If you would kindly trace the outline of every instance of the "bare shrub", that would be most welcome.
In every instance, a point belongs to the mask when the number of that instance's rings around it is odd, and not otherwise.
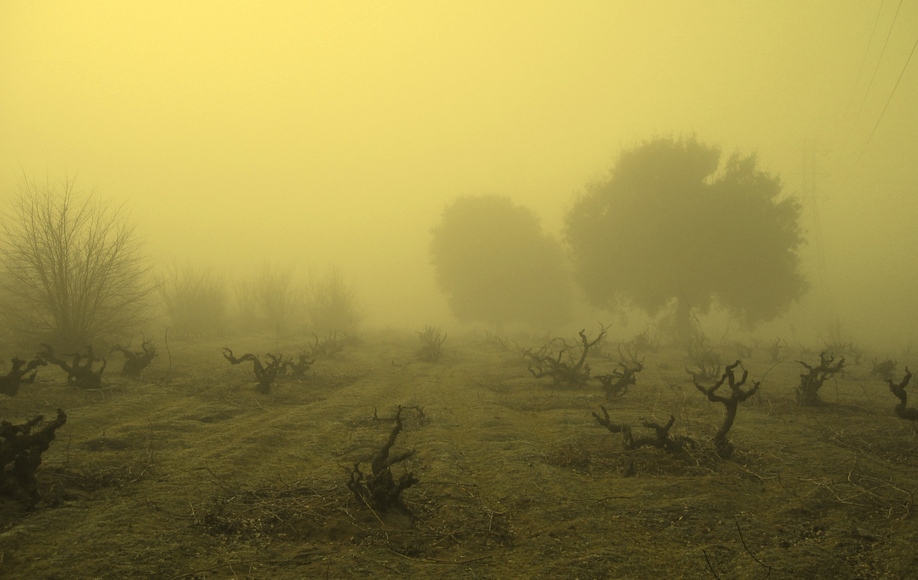
[[[19,500],[27,507],[33,507],[40,499],[36,472],[42,461],[42,454],[47,451],[58,429],[66,423],[67,417],[63,410],[58,409],[56,419],[44,424],[44,417],[40,415],[22,424],[15,425],[7,421],[0,422],[0,496],[8,497]]]
[[[42,186],[24,179],[3,224],[0,286],[3,304],[2,315],[7,326],[24,341],[50,343],[70,349],[98,340],[124,336],[147,319],[153,287],[148,277],[148,268],[132,225],[121,207],[114,207],[92,196],[79,194],[72,179],[56,182],[48,181]]]
[[[591,414],[601,426],[606,427],[611,433],[621,433],[625,449],[633,450],[645,446],[657,447],[671,453],[679,453],[688,448],[695,448],[697,444],[694,440],[686,436],[670,436],[670,431],[675,422],[675,416],[671,415],[669,420],[664,426],[652,421],[642,420],[642,424],[645,428],[654,430],[654,436],[643,436],[635,438],[630,425],[612,422],[606,408],[600,405],[603,414],[601,418],[595,411]]]
[[[416,357],[423,362],[438,362],[442,357],[442,345],[447,338],[447,334],[441,332],[439,328],[427,325],[424,332],[417,332],[421,345],[416,353]]]
[[[803,361],[796,361],[806,368],[808,372],[800,374],[800,387],[795,387],[798,403],[802,405],[818,405],[823,403],[818,392],[826,380],[830,379],[837,373],[841,372],[845,364],[845,358],[842,357],[836,361],[835,356],[824,351],[820,355],[820,365],[813,366]]]
[[[710,343],[708,337],[699,331],[694,333],[688,343],[687,353],[688,359],[698,367],[697,372],[691,370],[686,367],[686,372],[693,376],[693,380],[710,380],[720,376],[722,367],[722,361],[721,357]]]
[[[269,394],[278,374],[286,370],[286,366],[287,362],[281,354],[275,355],[268,353],[265,358],[267,362],[263,364],[259,357],[251,353],[247,353],[237,358],[231,349],[224,347],[223,352],[224,358],[233,365],[237,365],[247,361],[253,361],[253,371],[258,383],[256,390],[261,393],[265,394]]]
[[[601,382],[603,391],[604,391],[607,399],[613,399],[622,397],[628,392],[628,387],[636,384],[636,374],[643,370],[643,360],[639,361],[635,361],[632,365],[626,362],[618,362],[619,369],[615,369],[610,373],[602,375],[597,375],[595,378]]]
[[[161,279],[158,285],[162,299],[176,335],[187,338],[194,337],[222,335],[226,329],[228,296],[226,288],[225,277],[209,268],[200,268],[190,265],[180,267],[172,266],[166,276]]]
[[[44,366],[48,363],[39,356],[30,361],[26,361],[15,356],[11,361],[12,365],[10,372],[5,375],[0,376],[0,392],[11,397],[16,395],[23,384],[33,384],[35,380],[38,366]]]
[[[781,362],[783,359],[781,353],[782,349],[787,349],[788,346],[786,341],[778,337],[773,340],[768,346],[767,349],[769,353],[771,362],[776,363]]]
[[[266,323],[268,329],[279,335],[286,335],[290,329],[289,325],[296,315],[300,305],[300,296],[293,282],[293,267],[273,267],[266,264],[254,278],[255,286],[256,311],[261,319]]]
[[[594,340],[590,341],[585,334],[585,329],[579,332],[581,343],[579,347],[569,345],[567,341],[561,338],[554,338],[537,352],[530,349],[523,349],[523,355],[528,363],[530,373],[537,378],[550,377],[555,387],[572,388],[582,388],[589,382],[591,369],[586,360],[590,350],[604,338],[607,332],[606,328],[602,327],[600,333]]]
[[[901,402],[894,407],[895,414],[901,418],[912,421],[918,421],[918,409],[912,407],[908,407],[907,396],[905,389],[909,383],[912,375],[907,366],[903,379],[897,384],[889,377],[885,379],[888,385],[890,390]]]
[[[738,360],[726,366],[723,374],[718,381],[709,387],[703,386],[694,380],[695,387],[712,402],[719,402],[725,406],[725,414],[723,422],[713,439],[716,452],[721,458],[728,459],[732,456],[734,445],[727,439],[727,435],[735,420],[739,403],[744,402],[758,392],[760,381],[754,382],[752,386],[745,391],[741,390],[748,377],[748,372],[743,368],[741,377],[737,379],[734,370],[741,365],[741,361]],[[731,392],[727,395],[719,395],[715,392],[725,383],[726,381]]]
[[[68,385],[83,389],[98,389],[102,387],[102,375],[107,365],[107,359],[103,358],[96,358],[91,345],[87,345],[84,351],[60,356],[56,355],[51,345],[43,344],[44,350],[38,355],[49,363],[57,365],[68,374],[67,381]],[[101,366],[96,370],[92,369],[95,362],[102,362]],[[70,362],[60,357],[62,356],[72,357]]]
[[[232,296],[231,311],[231,315],[234,329],[244,328],[245,329],[252,328],[255,322],[255,307],[254,290],[249,279],[240,279],[234,277],[231,283]]]
[[[393,465],[400,463],[413,456],[416,450],[412,449],[398,454],[391,454],[391,450],[403,427],[401,416],[402,407],[399,405],[395,418],[395,424],[386,442],[370,461],[371,473],[365,473],[360,470],[360,462],[355,462],[352,469],[347,471],[348,475],[347,487],[351,490],[356,499],[374,510],[382,512],[396,510],[410,514],[401,497],[402,491],[420,482],[412,472],[406,471],[396,480],[391,469]]]
[[[144,371],[157,355],[157,350],[150,340],[144,340],[139,351],[135,350],[133,351],[128,348],[122,347],[118,345],[113,346],[110,352],[121,352],[124,357],[124,361],[121,374],[128,377],[137,378],[142,377]]]
[[[309,323],[315,333],[323,335],[338,331],[353,334],[359,325],[363,317],[359,306],[355,289],[344,277],[337,268],[331,267],[321,277],[317,278],[310,277],[306,290],[306,312]]]
[[[896,370],[897,365],[897,361],[893,360],[887,357],[882,362],[875,358],[873,360],[871,375],[884,380],[891,379],[893,374]]]
[[[275,266],[266,263],[249,278],[236,282],[235,289],[239,321],[246,330],[268,331],[280,336],[287,336],[292,329],[292,323],[300,315],[302,308],[302,294],[294,283],[294,271],[293,267]]]
[[[332,332],[323,339],[319,339],[318,335],[313,334],[314,340],[311,346],[311,355],[317,359],[334,359],[338,357],[344,348],[345,344],[350,337],[346,335],[339,337],[337,332]]]

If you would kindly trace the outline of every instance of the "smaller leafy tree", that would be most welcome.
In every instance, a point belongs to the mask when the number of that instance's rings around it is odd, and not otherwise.
[[[569,319],[572,296],[567,265],[560,243],[542,230],[538,217],[531,210],[514,204],[509,198],[495,195],[460,197],[444,210],[441,222],[432,230],[431,256],[438,286],[445,294],[453,314],[462,322],[480,322],[500,327],[515,323],[544,328],[563,323]]]

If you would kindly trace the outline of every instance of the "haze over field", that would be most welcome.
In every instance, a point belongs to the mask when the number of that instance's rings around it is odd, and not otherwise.
[[[802,256],[813,290],[800,309],[814,326],[839,318],[847,332],[861,339],[903,345],[914,336],[918,200],[918,64],[908,61],[918,39],[918,4],[874,1],[750,2],[327,2],[164,2],[11,2],[0,3],[0,193],[8,198],[25,176],[33,178],[76,176],[80,187],[129,206],[152,256],[159,264],[175,259],[246,272],[265,261],[295,264],[303,273],[335,264],[358,287],[372,324],[417,326],[451,320],[429,264],[429,234],[447,204],[462,194],[498,193],[538,212],[548,230],[558,234],[563,214],[587,183],[605,174],[621,149],[660,135],[693,134],[725,151],[758,151],[761,166],[782,176],[788,193],[802,198],[808,243]]]

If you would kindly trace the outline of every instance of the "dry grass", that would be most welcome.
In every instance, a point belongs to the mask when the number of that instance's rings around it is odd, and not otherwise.
[[[268,396],[255,392],[253,379],[223,361],[219,343],[173,343],[171,363],[158,357],[139,383],[111,375],[102,390],[67,388],[63,374],[47,367],[16,398],[0,398],[0,418],[17,421],[61,407],[69,414],[39,471],[45,501],[29,513],[8,502],[0,505],[0,576],[7,578],[341,578],[357,576],[471,578],[801,578],[908,577],[918,563],[914,500],[918,487],[918,432],[892,414],[893,399],[884,383],[855,368],[824,385],[825,406],[804,409],[793,401],[800,366],[786,360],[770,371],[757,396],[742,404],[729,438],[737,447],[732,461],[717,459],[710,441],[722,419],[722,410],[704,400],[684,372],[681,352],[647,354],[646,369],[625,397],[607,403],[598,382],[580,390],[560,390],[530,376],[524,361],[512,352],[451,336],[451,356],[434,365],[411,361],[418,337],[409,333],[367,337],[336,359],[318,360],[302,380],[281,377]],[[413,515],[376,513],[359,503],[346,487],[348,467],[371,456],[391,430],[392,409],[399,404],[410,408],[395,449],[417,451],[404,465],[421,480],[402,495]],[[696,439],[700,447],[675,455],[648,447],[628,451],[590,416],[603,403],[614,419],[641,430],[641,419],[660,422],[676,415],[672,433]],[[744,363],[757,381],[773,364],[764,349]],[[292,351],[309,343],[277,345],[252,339],[251,349]],[[613,369],[615,362],[595,361],[595,373]]]

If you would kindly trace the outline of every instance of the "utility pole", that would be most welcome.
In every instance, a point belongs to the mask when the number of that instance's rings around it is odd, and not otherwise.
[[[802,155],[800,199],[804,212],[809,218],[812,228],[809,238],[809,242],[814,251],[816,262],[816,269],[815,276],[819,286],[826,294],[827,301],[831,302],[829,290],[826,286],[826,273],[827,269],[819,208],[820,191],[819,186],[821,179],[827,175],[820,162],[823,157],[828,154],[830,150],[818,144],[814,138],[809,144],[805,140],[800,151]]]

